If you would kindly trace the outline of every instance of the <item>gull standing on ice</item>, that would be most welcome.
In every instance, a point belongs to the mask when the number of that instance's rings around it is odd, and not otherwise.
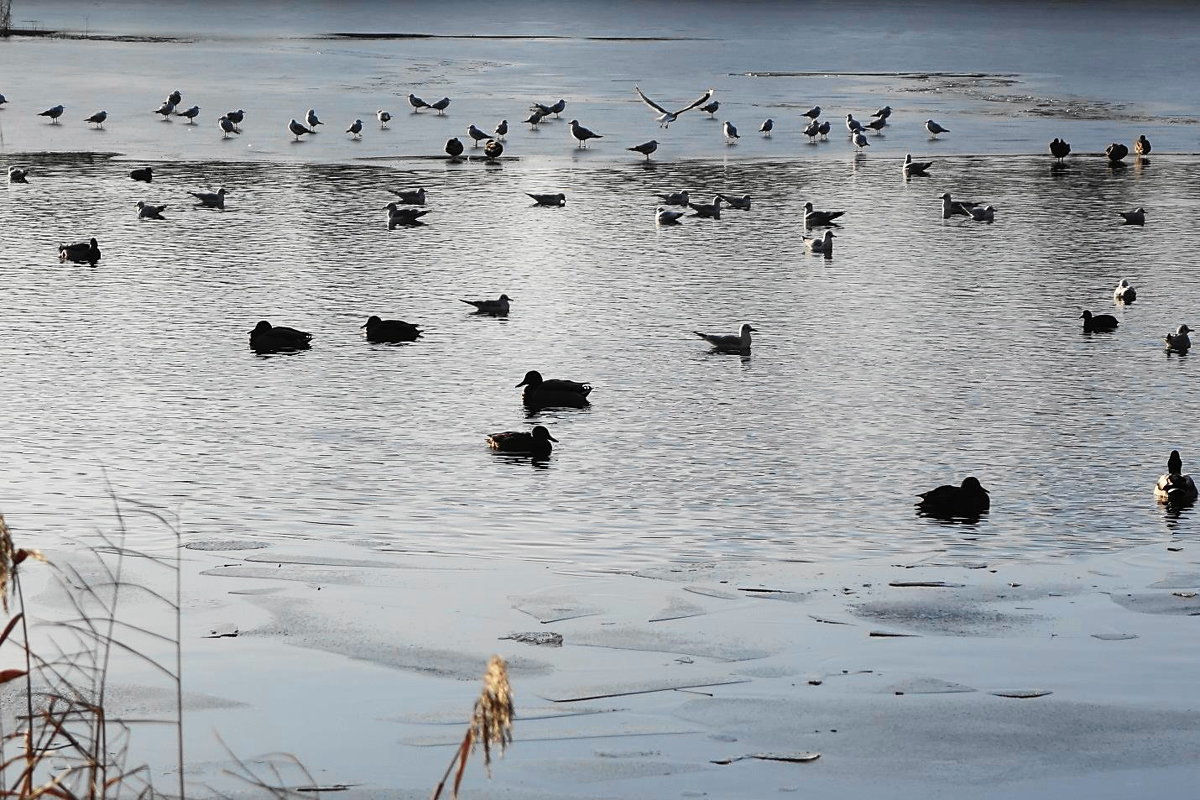
[[[645,155],[646,161],[650,161],[650,155],[656,151],[659,145],[659,143],[655,140],[651,140],[644,143],[626,148],[627,150],[639,153]]]
[[[889,106],[885,106],[876,111],[871,116],[875,117],[878,119],[886,121],[890,116],[892,112],[892,108]]]
[[[813,120],[803,130],[804,135],[808,136],[811,143],[815,142],[816,138],[820,133],[821,128],[821,124],[818,120]]]
[[[1135,288],[1125,279],[1121,279],[1119,283],[1115,288],[1113,294],[1114,302],[1127,304],[1132,303],[1136,300],[1137,293]]]
[[[720,106],[720,102],[715,100],[705,105],[700,107],[700,110],[710,114],[710,119],[715,118],[715,114]]]
[[[63,114],[65,109],[63,105],[57,105],[37,114],[40,116],[44,116],[50,118],[51,124],[57,124],[59,117]]]
[[[228,138],[229,134],[240,134],[240,130],[233,121],[226,116],[223,116],[218,119],[218,124],[223,133],[223,138]]]
[[[97,112],[85,120],[85,122],[97,125],[98,129],[103,128],[103,124],[107,117],[107,112],[102,110]]]
[[[444,115],[446,109],[447,109],[451,102],[450,98],[444,97],[429,105],[429,107],[437,111],[439,115]]]
[[[669,111],[646,96],[636,85],[634,90],[646,105],[661,113],[656,119],[661,127],[666,128],[682,114],[687,111],[701,106],[708,102],[712,96],[714,90],[710,89],[702,96],[687,106],[675,111]]]
[[[357,119],[346,129],[346,133],[351,134],[354,139],[361,139],[361,134],[363,127],[361,119]]]
[[[760,125],[759,132],[763,134],[766,137],[770,137],[774,126],[773,118],[768,118]]]
[[[387,128],[388,124],[392,118],[392,115],[387,111],[381,109],[377,111],[377,118],[380,124],[381,129]]]
[[[171,116],[175,114],[176,105],[168,101],[165,101],[154,113],[161,115],[164,121],[168,121]]]
[[[806,117],[815,122],[820,116],[822,110],[819,105],[811,108],[800,116]]]
[[[408,96],[408,101],[415,113],[419,112],[421,108],[428,108],[430,104],[414,94],[410,93]]]
[[[723,122],[723,133],[727,144],[735,144],[736,139],[740,138],[737,129],[730,121],[727,120]]]
[[[224,116],[236,125],[240,125],[244,121],[245,111],[239,108],[235,111],[227,112]]]
[[[491,138],[492,135],[482,130],[473,124],[468,126],[467,133],[473,140],[473,147],[478,147],[480,141],[483,141]]]
[[[494,129],[495,138],[499,140],[503,140],[510,129],[508,123],[505,118]]]
[[[577,120],[572,119],[569,123],[571,136],[579,142],[578,147],[582,148],[586,147],[587,140],[595,138],[603,138],[603,136],[595,133],[579,124]]]
[[[659,205],[656,209],[656,224],[661,225],[673,225],[679,223],[679,219],[685,215],[685,211],[679,211],[668,209]]]
[[[858,148],[858,152],[862,152],[863,147],[871,146],[863,132],[860,131],[853,134],[853,142]]]
[[[931,119],[928,119],[925,123],[926,130],[931,134],[931,138],[935,138],[942,133],[950,132],[950,129],[944,128],[943,126]]]
[[[177,106],[181,103],[182,95],[180,91],[177,89],[171,92],[165,102],[173,106]]]
[[[831,131],[831,123],[827,120],[819,123],[818,130],[824,140],[828,135]]]
[[[864,130],[863,124],[854,119],[853,115],[848,113],[846,116],[845,124],[849,134],[852,138],[855,134]]]
[[[314,132],[293,118],[290,120],[289,127],[289,131],[295,136],[295,140],[298,142],[302,134],[312,134]]]
[[[536,129],[537,126],[542,120],[547,115],[536,109],[532,109],[530,116],[522,123],[527,123],[531,125],[531,129]]]
[[[195,105],[181,112],[176,112],[176,116],[181,116],[187,119],[189,124],[195,124],[195,119],[200,112],[200,107]]]
[[[305,120],[310,129],[309,133],[316,133],[315,127],[323,124],[319,119],[314,109],[312,107],[306,111]]]
[[[887,125],[886,119],[878,118],[866,123],[865,128],[869,128],[877,133],[881,132],[883,127]]]
[[[751,350],[751,332],[758,332],[750,324],[746,323],[741,326],[739,334],[734,335],[707,334],[697,331],[692,331],[698,336],[706,341],[717,351],[731,353],[745,353]]]

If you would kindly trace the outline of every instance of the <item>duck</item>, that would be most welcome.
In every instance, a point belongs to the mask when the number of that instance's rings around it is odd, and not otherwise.
[[[507,316],[509,312],[511,298],[506,294],[501,294],[497,300],[469,300],[463,299],[460,301],[473,306],[477,309],[475,313],[497,316]]]
[[[927,176],[927,170],[931,167],[934,162],[917,162],[913,161],[911,154],[906,154],[903,169],[903,173],[906,177],[919,176]]]
[[[1198,499],[1198,491],[1192,476],[1182,473],[1182,461],[1178,450],[1172,450],[1168,460],[1167,472],[1158,479],[1154,491],[1156,499],[1159,503],[1178,506],[1193,503]]]
[[[1151,144],[1143,133],[1134,143],[1134,155],[1141,156],[1149,155],[1151,151]]]
[[[1065,141],[1059,138],[1055,138],[1049,145],[1049,149],[1053,157],[1057,159],[1061,165],[1066,156],[1070,154],[1071,150],[1071,145]]]
[[[751,332],[758,332],[749,323],[745,323],[741,327],[738,335],[731,335],[707,334],[697,331],[692,331],[698,336],[710,344],[716,351],[732,353],[748,353],[751,348]]]
[[[59,261],[70,261],[74,263],[86,263],[94,267],[101,257],[101,252],[98,246],[97,239],[93,237],[89,241],[67,245],[59,245]]]
[[[822,237],[802,237],[806,250],[815,253],[821,253],[827,256],[832,255],[833,249],[833,244],[832,239],[835,237],[832,231],[827,230]]]
[[[14,166],[10,166],[7,171],[9,183],[28,183],[27,178],[28,170]]]
[[[544,458],[550,456],[552,449],[551,442],[559,442],[550,433],[545,426],[537,425],[530,431],[508,431],[489,434],[486,438],[489,447],[495,451],[516,454],[522,454]]]
[[[977,517],[991,507],[989,493],[974,476],[967,476],[959,486],[943,485],[917,496],[921,498],[915,506],[926,515],[941,517]]]
[[[532,409],[541,409],[553,407],[582,408],[590,405],[588,397],[593,388],[590,384],[561,379],[544,379],[537,370],[529,370],[517,387],[524,387],[523,400],[525,406]]]
[[[261,320],[250,333],[249,347],[257,353],[265,353],[284,352],[310,349],[311,333],[284,326],[272,326],[267,320]]]
[[[1121,279],[1115,288],[1113,294],[1114,302],[1129,304],[1134,302],[1137,296],[1136,289],[1125,279]]]
[[[538,206],[549,206],[556,207],[565,206],[565,193],[549,194],[526,193],[528,197],[532,198]]]
[[[1174,333],[1167,333],[1164,338],[1168,352],[1186,353],[1190,348],[1190,339],[1188,335],[1192,330],[1186,325],[1179,325]]]
[[[1145,211],[1143,207],[1139,207],[1127,212],[1117,212],[1123,219],[1123,224],[1129,225],[1144,226],[1145,222]]]
[[[398,226],[413,226],[425,224],[419,221],[421,217],[429,213],[429,209],[405,208],[401,208],[396,202],[391,202],[384,207],[388,212],[388,229],[391,230]]]
[[[500,158],[504,151],[504,147],[502,143],[495,139],[490,139],[485,143],[484,150],[485,158],[489,161],[493,161]]]
[[[1086,332],[1105,332],[1115,330],[1119,324],[1119,320],[1114,316],[1105,314],[1093,315],[1090,310],[1084,310],[1080,316],[1083,321],[1083,330]]]
[[[139,219],[165,220],[161,213],[168,207],[165,205],[153,205],[140,200],[136,205]]]
[[[361,328],[365,329],[366,341],[380,343],[393,343],[414,341],[422,335],[418,326],[401,320],[384,320],[373,314]]]
[[[198,200],[198,206],[224,209],[224,199],[227,192],[223,187],[215,193],[206,193],[188,192]]]
[[[456,137],[449,138],[444,146],[444,150],[451,160],[458,160],[462,155],[464,151],[464,146],[461,140]]]
[[[813,203],[807,201],[804,205],[804,223],[806,227],[823,226],[829,226],[833,224],[836,219],[844,215],[845,211],[832,211],[814,210]]]
[[[152,167],[144,167],[130,171],[129,176],[132,180],[142,182],[151,183],[153,180],[153,171]]]
[[[1123,144],[1113,142],[1105,148],[1105,153],[1111,164],[1115,165],[1122,163],[1122,161],[1129,153],[1128,147]]]

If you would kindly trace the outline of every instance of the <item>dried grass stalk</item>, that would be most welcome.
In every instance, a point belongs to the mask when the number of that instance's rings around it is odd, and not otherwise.
[[[475,704],[470,724],[456,752],[432,796],[432,800],[440,798],[447,779],[457,764],[452,791],[453,798],[457,800],[463,776],[470,756],[478,745],[482,744],[484,751],[484,764],[490,778],[491,751],[494,746],[499,747],[501,756],[512,739],[512,721],[515,715],[511,688],[507,674],[506,660],[497,655],[490,659],[483,681],[483,689]]]

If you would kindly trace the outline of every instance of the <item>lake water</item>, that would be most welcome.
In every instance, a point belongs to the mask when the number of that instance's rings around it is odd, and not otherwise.
[[[1176,77],[1179,46],[1195,34],[1200,13],[1189,6],[1038,4],[567,4],[526,2],[491,20],[494,4],[255,5],[38,4],[36,25],[97,35],[180,36],[183,42],[25,39],[0,42],[3,160],[30,168],[30,183],[0,191],[0,274],[7,300],[0,342],[0,440],[7,446],[0,508],[21,535],[67,540],[108,523],[109,492],[178,511],[189,539],[336,539],[402,550],[572,560],[616,571],[664,562],[947,553],[954,559],[1043,556],[1118,548],[1195,532],[1194,514],[1166,515],[1150,493],[1172,447],[1198,460],[1196,356],[1167,356],[1160,337],[1183,322],[1200,327],[1194,210],[1200,187],[1195,84]],[[973,473],[992,491],[993,511],[976,525],[944,525],[914,516],[913,494]],[[515,385],[528,369],[595,384],[592,409],[526,415]],[[654,192],[752,194],[753,210],[656,229]],[[513,126],[502,165],[428,160],[471,122],[489,130],[503,117]],[[1052,170],[1045,142],[1062,135],[1082,154],[1146,133],[1156,146],[1150,161],[1115,170],[1091,156]],[[491,454],[483,435],[545,423],[561,442],[546,465]],[[247,349],[248,330],[261,318],[314,332],[311,352],[264,358]],[[804,253],[801,218],[803,202],[846,211],[831,260]],[[691,111],[664,133],[632,93],[635,83],[664,104],[686,103],[711,86],[723,105],[715,120]],[[429,192],[427,226],[387,231],[383,210],[392,189],[419,185]],[[368,345],[358,329],[370,313],[419,323],[427,335],[410,346]],[[711,353],[692,330],[732,333],[746,320],[759,329],[751,359]],[[840,124],[847,111],[862,119],[887,102],[893,123],[857,155]],[[995,224],[940,219],[941,192],[993,203]],[[204,109],[198,126],[161,121],[151,112],[173,87]],[[58,264],[58,243],[97,237],[105,255],[97,268]],[[534,131],[520,125],[530,101],[564,98],[568,111]],[[809,144],[797,115],[816,103],[835,124],[828,142]],[[367,31],[523,37],[331,40],[327,33]],[[509,319],[478,318],[458,299],[512,295]],[[295,145],[284,128],[313,106],[328,129]],[[1083,334],[1078,316],[1084,307],[1122,319],[1115,334]],[[447,116],[408,113],[407,92],[454,99]],[[221,140],[214,118],[238,106],[248,111],[242,138]],[[565,119],[575,118],[606,136],[585,152],[573,148]],[[191,208],[187,191],[229,189],[225,212]],[[906,151],[935,162],[931,177],[902,181],[900,163]],[[1122,276],[1139,288],[1138,303],[1113,310],[1110,292]],[[168,204],[168,222],[138,221],[137,200]],[[523,192],[566,192],[563,209],[533,207]],[[622,148],[653,137],[663,145],[649,165]],[[1146,207],[1145,228],[1120,226],[1117,211]],[[35,113],[59,102],[69,107],[62,125],[50,126]],[[719,120],[734,119],[744,138],[727,148]],[[920,124],[930,116],[953,130],[934,142]],[[356,116],[367,124],[362,143],[339,133]],[[153,164],[153,185],[130,182],[130,168]],[[102,107],[111,114],[103,132],[80,120]],[[373,120],[380,106],[397,115],[385,132]],[[753,132],[768,115],[778,123],[769,140]],[[667,42],[586,37],[672,37]]]

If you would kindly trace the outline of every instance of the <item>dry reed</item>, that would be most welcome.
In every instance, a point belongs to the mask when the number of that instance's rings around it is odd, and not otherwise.
[[[470,723],[462,741],[433,794],[432,800],[438,800],[443,792],[446,781],[457,764],[451,796],[457,800],[464,773],[470,756],[478,745],[482,744],[484,751],[484,765],[490,777],[491,747],[498,746],[501,756],[512,739],[512,721],[515,715],[510,683],[508,679],[506,662],[497,654],[490,659],[483,681],[483,686],[480,696],[476,702]]]

